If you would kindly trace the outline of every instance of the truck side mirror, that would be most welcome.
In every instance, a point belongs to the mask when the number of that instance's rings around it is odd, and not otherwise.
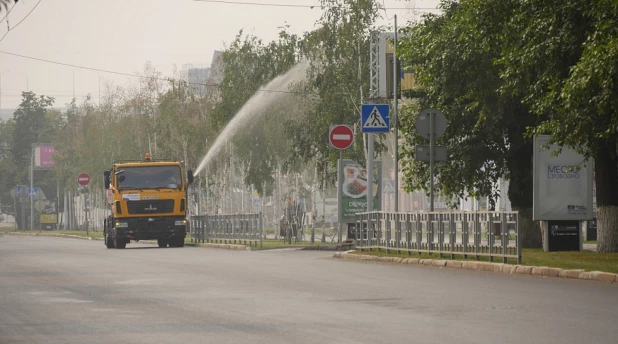
[[[107,189],[105,190],[110,189],[111,179],[111,171],[104,171],[104,188]]]
[[[194,177],[192,169],[188,169],[190,170],[187,170],[187,180],[189,184],[192,184],[194,180]]]

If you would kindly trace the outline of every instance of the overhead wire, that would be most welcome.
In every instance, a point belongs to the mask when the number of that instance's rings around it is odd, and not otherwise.
[[[100,72],[105,73],[117,75],[124,76],[139,78],[143,79],[156,80],[169,82],[174,80],[170,78],[157,77],[151,76],[144,76],[128,73],[90,67],[55,61],[20,54],[4,51],[0,51],[0,54],[4,54],[17,57],[48,63],[69,67]],[[220,85],[214,84],[210,84],[191,82],[186,82],[187,85],[211,87],[217,87]],[[281,93],[295,93],[297,92],[277,90],[259,89],[258,91],[266,92]]]
[[[173,79],[149,76],[144,76],[128,73],[102,69],[49,60],[5,51],[0,51],[0,53],[13,56],[37,61],[59,65],[86,70],[101,72],[105,73],[138,78],[164,81],[168,82]],[[313,8],[317,5],[286,4],[264,3],[224,0],[193,0],[200,2],[222,3],[227,4],[246,5],[267,6],[288,7]],[[2,38],[0,38],[0,42],[6,37],[8,33],[14,29],[26,19],[36,8],[42,0],[39,0],[26,16],[20,20],[17,24],[8,30]],[[212,87],[220,86],[215,84],[209,84],[190,82],[185,83],[189,85]],[[260,89],[258,91],[278,93],[296,93],[291,91],[270,90],[264,89]],[[440,10],[435,8],[417,8],[417,10]],[[15,3],[4,17],[0,22],[6,18],[10,12],[15,6]],[[390,9],[409,9],[407,8],[387,8]]]

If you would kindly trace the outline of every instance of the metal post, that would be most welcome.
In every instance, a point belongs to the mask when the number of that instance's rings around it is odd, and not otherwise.
[[[374,133],[368,133],[368,145],[367,168],[367,212],[373,211],[373,177],[374,173],[373,170],[374,164],[373,160],[374,152]]]
[[[201,215],[201,189],[202,191],[201,182],[202,178],[199,178],[198,185],[198,192],[197,209],[197,214],[195,215]]]
[[[435,125],[434,121],[435,115],[434,117],[434,112],[430,111],[429,113],[430,119],[430,131],[429,136],[430,134],[430,211],[433,212],[434,210],[434,135],[434,130]]]
[[[394,187],[395,197],[394,208],[395,212],[399,212],[399,193],[398,170],[398,100],[397,94],[398,88],[397,89],[399,75],[397,75],[397,46],[398,42],[397,21],[397,16],[395,13],[394,18],[394,36],[393,71],[394,75],[393,79],[394,83],[393,87],[394,93],[393,123],[394,127]]]
[[[58,219],[60,211],[59,213],[60,206],[59,208],[60,196],[60,182],[58,179],[57,183],[57,187],[56,204],[56,228],[54,229],[58,230],[59,224],[59,219]]]
[[[260,228],[260,249],[264,248],[263,247],[263,212],[260,212],[260,224],[259,222]]]
[[[17,199],[19,196],[19,195],[16,191],[14,199],[14,222],[15,230],[16,232],[18,228],[17,225],[17,212],[16,207]]]
[[[342,188],[343,182],[343,169],[342,150],[339,150],[338,176],[338,190],[337,194],[338,200],[338,225],[339,229],[338,238],[338,243],[341,244],[342,242],[343,220]]]
[[[85,187],[86,192],[84,195],[84,202],[83,207],[84,205],[85,218],[85,222],[87,235],[89,235],[89,218],[88,213],[89,215],[89,211],[90,201],[91,203],[90,195],[88,187]]]
[[[33,182],[34,172],[33,174],[34,166],[34,144],[32,144],[31,149],[31,158],[30,179],[30,211],[30,230],[34,229],[33,223],[34,225],[34,209],[33,207],[34,203],[33,186]]]
[[[373,211],[373,180],[374,170],[373,172],[374,164],[374,133],[367,133],[368,138],[367,161],[367,207],[367,212]],[[376,100],[372,99],[368,99],[367,102],[369,104],[374,104]]]

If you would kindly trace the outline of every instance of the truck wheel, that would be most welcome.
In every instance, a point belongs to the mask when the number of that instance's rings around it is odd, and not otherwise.
[[[126,246],[126,239],[124,238],[120,238],[117,236],[115,236],[114,239],[114,246],[118,249],[124,249]]]
[[[110,234],[108,233],[106,233],[105,236],[105,244],[108,249],[116,248]]]
[[[168,244],[168,241],[164,239],[157,239],[158,246],[161,248],[166,248]],[[172,246],[170,242],[170,247]]]
[[[175,247],[184,247],[185,242],[184,241],[184,237],[181,237],[179,236],[174,238],[175,243]]]
[[[170,245],[170,247],[184,247],[184,238],[176,236],[175,236],[171,238],[169,243]]]

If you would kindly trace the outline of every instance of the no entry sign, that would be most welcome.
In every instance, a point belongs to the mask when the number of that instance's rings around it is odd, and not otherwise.
[[[88,173],[83,172],[78,175],[78,181],[79,185],[83,186],[87,186],[88,185],[90,181],[90,177]]]
[[[336,125],[330,126],[329,137],[330,143],[334,148],[342,150],[349,148],[352,144],[354,140],[354,134],[351,126],[345,125]]]

